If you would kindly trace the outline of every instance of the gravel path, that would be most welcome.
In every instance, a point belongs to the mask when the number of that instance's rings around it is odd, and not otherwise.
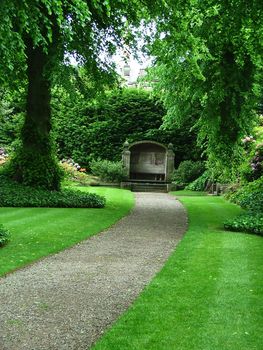
[[[106,231],[83,242],[70,249],[44,259],[28,267],[0,279],[0,350],[78,350],[87,349],[99,338],[106,328],[110,325],[124,312],[153,277],[160,269],[186,230],[187,222],[186,212],[180,203],[172,195],[160,193],[136,193],[136,204],[133,212]]]

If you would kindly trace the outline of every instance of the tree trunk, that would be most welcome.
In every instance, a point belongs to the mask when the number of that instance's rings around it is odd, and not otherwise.
[[[50,79],[47,68],[49,58],[47,54],[43,52],[42,48],[38,47],[34,48],[31,38],[27,42],[27,67],[28,87],[26,109],[27,114],[26,115],[25,124],[34,125],[37,132],[44,136],[48,136],[51,129],[51,110],[50,106],[51,96],[51,88]],[[36,146],[34,141],[25,139],[24,143],[34,147]]]
[[[51,72],[49,67],[52,63],[52,49],[48,49],[48,53],[45,53],[41,47],[34,47],[32,39],[28,38],[26,41],[27,66],[28,88],[26,106],[26,115],[24,125],[21,132],[21,146],[13,160],[13,175],[16,180],[26,185],[40,187],[51,190],[58,190],[60,186],[61,174],[62,174],[55,157],[53,143],[50,136],[51,126],[51,109],[50,105],[51,95]]]

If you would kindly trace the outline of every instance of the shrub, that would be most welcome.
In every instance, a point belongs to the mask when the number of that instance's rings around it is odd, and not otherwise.
[[[65,184],[67,181],[67,180],[72,181],[78,184],[83,185],[85,186],[90,184],[91,179],[83,170],[83,172],[76,169],[76,167],[75,167],[70,164],[66,162],[61,162],[61,165],[64,170],[65,174],[64,181]]]
[[[184,185],[188,184],[196,179],[200,176],[202,175],[205,170],[205,166],[204,162],[200,161],[196,161],[196,162],[190,160],[186,160],[186,161],[181,162],[179,166],[174,172],[173,177],[173,181],[178,184],[184,184]]]
[[[249,154],[246,161],[241,165],[240,170],[241,177],[246,181],[250,182],[255,180],[263,176],[263,143],[259,143],[257,144],[253,144],[253,148],[251,152]]]
[[[247,209],[251,211],[258,212],[263,212],[263,175],[262,177],[241,187],[238,191],[233,193],[230,197],[229,199],[233,202],[241,206],[242,208]]]
[[[61,181],[64,177],[64,173],[58,163],[56,156],[56,149],[53,134],[43,132],[41,128],[36,128],[34,123],[29,121],[25,121],[21,130],[14,149],[9,160],[5,165],[5,171],[9,177],[22,184],[33,187],[41,187],[48,190],[59,190]]]
[[[263,175],[262,177],[254,181],[247,184],[233,192],[227,193],[227,196],[229,200],[239,205],[243,208],[248,210],[247,213],[237,217],[230,221],[227,221],[224,225],[226,229],[234,231],[243,231],[263,235]]]
[[[9,231],[4,228],[3,225],[0,225],[0,247],[1,247],[8,243],[9,239],[10,239],[10,235]]]
[[[120,182],[126,179],[127,177],[126,170],[123,166],[122,162],[114,162],[106,160],[93,160],[90,164],[90,166],[91,170],[94,175],[99,177],[102,181],[116,182]]]
[[[226,230],[237,231],[242,231],[254,234],[258,234],[263,236],[263,214],[259,213],[255,213],[249,212],[248,213],[240,215],[232,220],[229,220],[224,223],[224,226]]]
[[[77,190],[69,189],[65,189],[58,191],[50,191],[39,188],[33,188],[28,186],[24,186],[13,181],[2,175],[0,178],[0,206],[7,207],[64,207],[87,208],[100,208],[105,206],[105,198],[92,193],[85,193]]]
[[[209,175],[208,171],[205,171],[204,173],[195,180],[192,182],[187,186],[186,187],[187,190],[198,191],[204,191],[209,180]]]

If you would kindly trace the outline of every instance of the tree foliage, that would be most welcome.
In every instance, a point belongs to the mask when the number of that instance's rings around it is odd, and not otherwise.
[[[0,34],[1,38],[0,55],[1,59],[5,63],[1,70],[1,79],[25,70],[26,65],[22,66],[21,62],[26,63],[27,55],[26,48],[27,40],[31,40],[34,48],[38,48],[48,55],[52,53],[51,60],[47,68],[54,69],[54,64],[60,64],[65,57],[63,53],[67,53],[66,61],[71,54],[78,61],[86,64],[92,72],[108,69],[110,63],[100,53],[113,53],[117,45],[122,40],[127,41],[129,36],[129,24],[137,25],[141,18],[147,16],[147,10],[153,10],[155,6],[149,1],[127,0],[110,0],[100,1],[94,0],[90,1],[84,0],[66,0],[54,2],[50,0],[8,0],[0,2],[0,13],[1,23]],[[60,60],[54,59],[54,56],[60,57]]]
[[[197,116],[196,126],[199,132],[199,142],[206,146],[208,155],[214,166],[229,167],[231,162],[239,153],[238,144],[241,136],[248,133],[256,118],[255,110],[258,105],[262,83],[263,55],[263,25],[262,18],[263,4],[261,0],[245,1],[223,0],[219,2],[215,0],[194,1],[190,0],[176,1],[168,0],[167,5],[157,24],[157,38],[154,44],[153,53],[156,57],[156,63],[154,74],[159,80],[155,88],[162,92],[162,97],[168,112],[164,123],[170,127],[193,115]]]
[[[110,62],[106,59],[107,55],[114,53],[115,49],[122,41],[127,42],[131,35],[129,24],[138,25],[141,18],[146,16],[149,11],[153,10],[154,5],[149,1],[127,0],[102,1],[68,0],[59,1],[43,0],[9,0],[0,2],[0,15],[1,25],[0,32],[1,40],[0,51],[1,63],[0,82],[8,80],[14,87],[19,79],[27,80],[26,109],[25,121],[21,133],[21,146],[11,163],[10,172],[15,179],[28,185],[35,185],[51,189],[59,189],[61,175],[54,154],[54,148],[50,133],[52,128],[50,103],[51,99],[51,89],[65,63],[73,56],[80,64],[85,65],[86,69],[96,82],[105,81],[106,73],[112,69]]]
[[[0,89],[0,126],[1,124],[0,133],[0,146],[6,147],[10,145],[13,141],[19,137],[19,131],[23,123],[24,117],[23,104],[21,100],[21,96],[22,92],[16,93],[12,93],[8,90]]]

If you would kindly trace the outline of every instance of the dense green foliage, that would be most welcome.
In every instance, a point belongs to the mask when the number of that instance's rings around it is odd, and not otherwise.
[[[54,146],[54,141],[50,138],[42,138],[40,134],[35,136],[35,145],[39,144],[38,153],[34,148],[28,147],[25,152],[25,147],[21,147],[21,143],[20,145],[11,159],[5,166],[5,173],[9,175],[14,180],[27,186],[38,187],[47,190],[60,190],[60,183],[64,176],[64,173],[58,163],[57,158],[55,155]],[[27,137],[32,139],[33,135],[29,133]]]
[[[55,100],[56,109],[55,120],[56,125],[55,130],[59,151],[60,157],[64,158],[70,156],[82,164],[86,164],[93,159],[99,158],[113,160],[119,160],[121,155],[122,146],[128,136],[139,132],[144,137],[143,133],[152,128],[158,128],[161,124],[162,117],[165,113],[160,103],[158,104],[156,100],[152,100],[146,92],[134,90],[127,90],[123,91],[116,91],[94,102],[94,104],[84,105],[79,97],[77,101],[71,99],[71,95],[62,94],[62,103],[58,104]],[[74,105],[73,109],[68,108],[68,104],[70,107]]]
[[[176,184],[184,185],[188,184],[198,178],[205,170],[205,166],[204,162],[200,161],[196,161],[196,162],[190,160],[186,160],[186,161],[181,162],[178,168],[174,171],[172,179]]]
[[[252,182],[250,182],[242,186],[238,189],[232,192],[226,194],[227,198],[231,201],[238,204],[247,211],[246,213],[233,219],[232,221],[227,221],[225,224],[225,228],[229,230],[238,231],[244,231],[252,233],[263,234],[263,175],[260,178]]]
[[[10,239],[10,232],[6,229],[2,226],[4,225],[0,225],[0,247],[2,247],[7,244]]]
[[[101,56],[101,52],[113,54],[121,39],[126,43],[132,39],[132,31],[129,24],[138,25],[141,19],[154,12],[159,3],[154,4],[150,1],[122,0],[111,1],[107,0],[100,2],[93,0],[89,1],[83,0],[76,1],[70,0],[59,1],[53,4],[48,0],[37,1],[33,0],[8,0],[1,3],[0,9],[1,23],[0,35],[3,43],[0,48],[0,56],[3,63],[0,78],[2,82],[16,82],[15,78],[25,77],[29,41],[31,41],[35,52],[44,53],[50,60],[47,67],[49,73],[56,73],[56,77],[60,73],[59,66],[64,61],[68,64],[70,54],[81,64],[85,64],[91,75],[95,74],[98,82],[107,69],[112,66],[112,62],[107,58]]]
[[[93,160],[90,164],[90,168],[93,174],[94,175],[99,177],[102,181],[109,182],[115,182],[117,183],[122,181],[126,179],[127,177],[126,169],[124,167],[122,162],[114,162],[106,160]]]
[[[23,111],[23,107],[21,99],[21,96],[18,96],[18,93],[13,92],[12,94],[6,90],[0,90],[0,126],[1,124],[0,133],[0,146],[9,146],[14,140],[18,138],[19,132],[23,123],[24,119]]]
[[[246,152],[244,161],[243,162],[240,167],[240,173],[242,180],[250,182],[255,180],[263,176],[263,142],[256,142],[252,137],[252,145],[249,145],[249,150]],[[245,140],[249,140],[248,136]]]
[[[94,208],[6,208],[0,207],[0,220],[8,230],[12,233],[10,242],[0,250],[0,276],[39,259],[72,246],[85,239],[102,231],[111,226],[130,211],[134,203],[133,195],[130,191],[110,188],[94,188],[78,187],[84,193],[93,193],[106,198],[106,206],[100,209]]]
[[[192,197],[180,197],[187,210],[189,217],[189,227],[187,233],[168,260],[164,267],[151,282],[128,310],[98,342],[92,349],[97,350],[209,350],[245,350],[249,349],[261,350],[262,346],[261,338],[262,328],[262,282],[263,277],[262,264],[262,256],[263,242],[262,238],[257,236],[232,234],[223,230],[222,221],[232,218],[241,210],[236,206],[228,203],[221,198],[208,196],[204,197],[194,196]]]
[[[149,1],[127,0],[105,1],[67,0],[51,5],[50,0],[7,0],[0,3],[1,37],[0,55],[2,68],[0,73],[1,91],[7,87],[20,88],[19,95],[27,95],[23,99],[24,124],[21,133],[21,142],[18,146],[16,156],[12,158],[11,175],[20,182],[58,190],[61,178],[51,134],[51,92],[55,87],[59,89],[62,82],[74,81],[79,84],[81,76],[76,73],[74,78],[66,73],[75,71],[68,68],[71,56],[86,70],[85,83],[82,87],[81,103],[71,110],[65,118],[72,116],[77,118],[87,117],[84,123],[78,121],[76,130],[65,128],[68,135],[73,135],[71,142],[68,136],[63,143],[62,136],[58,141],[61,153],[74,158],[85,166],[92,158],[116,159],[120,146],[128,135],[121,128],[130,128],[133,133],[131,141],[143,138],[149,138],[166,143],[168,134],[179,154],[176,164],[185,158],[180,156],[180,146],[185,155],[187,140],[177,142],[178,124],[192,130],[193,123],[199,133],[199,141],[207,152],[212,168],[226,178],[240,161],[240,138],[249,133],[256,117],[262,91],[262,25],[261,14],[263,9],[262,0],[253,0],[248,7],[247,1],[235,2],[210,0],[198,1],[186,0]],[[150,20],[157,15],[153,26],[156,37],[152,51],[157,60],[154,75],[156,89],[161,96],[168,111],[165,121],[166,132],[155,126],[145,130],[140,124],[140,110],[136,121],[138,129],[133,129],[133,125],[123,121],[112,123],[112,119],[107,118],[107,107],[104,111],[105,117],[91,120],[84,101],[93,97],[92,90],[107,85],[112,81],[113,65],[110,56],[115,53],[117,47],[133,40],[135,31],[130,25],[139,27],[142,19]],[[8,104],[2,104],[9,120],[5,118],[5,126],[12,119]],[[8,135],[0,132],[0,141],[7,142],[14,134],[14,130]],[[188,159],[192,159],[193,149],[190,142]],[[60,123],[61,129],[68,123],[62,118]],[[103,154],[94,154],[93,149],[101,149]],[[88,144],[84,143],[87,138],[92,141]],[[102,142],[106,134],[110,137]]]
[[[253,213],[249,213],[243,214],[231,220],[225,222],[224,225],[225,229],[233,231],[241,231],[256,234],[258,234],[263,236],[263,215],[259,213]]]
[[[203,144],[214,169],[220,173],[227,170],[231,173],[231,168],[235,166],[240,160],[239,148],[240,140],[244,135],[248,135],[256,119],[256,110],[262,93],[263,65],[263,46],[262,37],[263,25],[262,18],[263,4],[261,0],[248,1],[208,0],[199,1],[185,0],[168,0],[165,6],[157,24],[157,39],[154,44],[153,53],[156,58],[156,67],[153,73],[159,80],[155,84],[157,91],[162,94],[163,100],[168,111],[165,121],[166,127],[172,127],[193,115],[196,119],[196,126],[199,132],[199,142]]]
[[[232,194],[229,194],[228,197],[231,201],[238,204],[243,208],[252,211],[256,212],[263,213],[263,177],[260,178],[243,186],[238,190]]]
[[[186,190],[197,191],[204,191],[208,182],[210,179],[210,173],[209,171],[205,171],[204,173],[192,182],[185,187]]]
[[[58,191],[49,191],[44,189],[26,186],[17,183],[8,179],[4,176],[0,176],[0,206],[5,207],[48,207],[91,208],[101,208],[105,206],[105,198],[92,193],[84,193],[78,190],[66,189]]]
[[[201,151],[196,145],[196,135],[194,131],[190,131],[192,124],[190,120],[181,127],[171,131],[160,129],[165,111],[163,106],[158,99],[152,97],[147,91],[128,89],[113,91],[105,96],[95,99],[93,105],[85,103],[85,99],[81,92],[75,97],[61,89],[55,93],[53,101],[55,130],[55,134],[58,145],[60,158],[66,158],[71,157],[86,167],[91,160],[100,158],[115,161],[120,161],[123,144],[127,139],[130,142],[142,140],[152,140],[166,144],[173,143],[175,152],[175,163],[178,165],[183,159],[199,159]]]

